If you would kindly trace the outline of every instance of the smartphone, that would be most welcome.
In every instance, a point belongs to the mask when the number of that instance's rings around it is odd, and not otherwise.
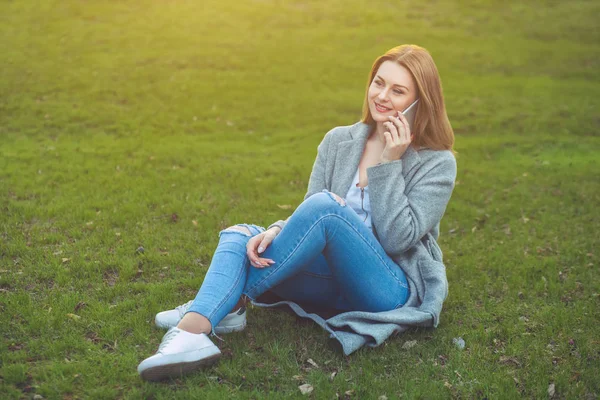
[[[411,132],[413,131],[414,121],[416,114],[417,107],[416,105],[418,101],[418,99],[417,99],[402,112],[402,113],[408,121]]]

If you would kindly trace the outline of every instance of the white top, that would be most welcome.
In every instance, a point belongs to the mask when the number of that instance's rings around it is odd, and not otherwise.
[[[368,185],[363,188],[358,187],[359,179],[359,169],[358,167],[356,173],[349,190],[345,197],[346,203],[349,206],[358,214],[369,229],[373,230],[371,220],[371,211],[369,197]]]

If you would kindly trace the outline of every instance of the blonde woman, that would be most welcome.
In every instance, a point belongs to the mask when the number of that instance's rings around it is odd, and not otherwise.
[[[456,167],[453,149],[454,135],[446,113],[439,75],[432,57],[423,47],[404,45],[392,49],[376,59],[369,74],[361,121],[349,126],[337,127],[328,132],[320,143],[304,200],[287,220],[278,221],[267,228],[250,224],[240,224],[220,231],[219,242],[202,285],[195,299],[174,309],[156,314],[156,325],[168,329],[156,354],[142,361],[137,370],[144,380],[158,380],[179,375],[216,362],[222,353],[207,335],[243,330],[246,324],[246,312],[242,298],[246,296],[259,306],[288,305],[300,316],[313,319],[339,342],[346,355],[365,345],[378,346],[394,332],[401,332],[412,326],[437,326],[443,302],[447,296],[448,286],[440,248],[437,244],[439,225],[454,187]],[[337,313],[328,319],[306,312],[300,304],[333,307]],[[285,300],[273,304],[258,303],[257,298],[268,290]],[[412,128],[402,112],[416,101],[417,108]]]

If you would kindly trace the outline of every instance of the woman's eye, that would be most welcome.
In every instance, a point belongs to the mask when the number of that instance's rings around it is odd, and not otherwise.
[[[399,90],[394,90],[394,94],[395,93],[399,95],[403,94],[403,92]]]
[[[382,82],[378,81],[375,82],[377,86],[382,86]]]

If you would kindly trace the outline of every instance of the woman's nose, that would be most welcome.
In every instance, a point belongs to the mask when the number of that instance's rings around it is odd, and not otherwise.
[[[386,100],[387,98],[388,88],[381,90],[378,95],[378,99],[381,101]]]

